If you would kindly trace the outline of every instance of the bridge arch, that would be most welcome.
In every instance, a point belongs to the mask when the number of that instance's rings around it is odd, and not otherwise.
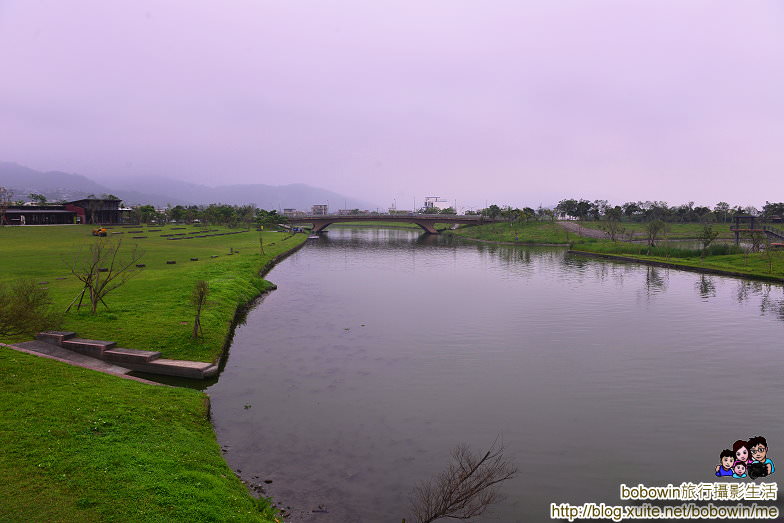
[[[365,221],[361,219],[337,220],[325,219],[323,220],[313,220],[310,222],[313,226],[312,232],[315,234],[322,232],[325,228],[334,223],[350,221]],[[422,228],[427,234],[439,234],[439,231],[435,227],[435,222],[419,220],[411,220],[406,223],[412,223]]]
[[[289,216],[289,222],[294,225],[313,224],[313,233],[317,234],[333,223],[362,221],[367,222],[395,222],[412,223],[423,229],[426,233],[433,234],[440,233],[435,227],[435,223],[460,224],[474,224],[491,223],[497,221],[486,217],[474,215],[426,215],[414,213],[408,214],[389,214],[343,215],[311,215]]]

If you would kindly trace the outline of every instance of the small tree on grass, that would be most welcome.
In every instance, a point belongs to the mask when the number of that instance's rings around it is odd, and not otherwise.
[[[56,329],[61,321],[60,315],[54,312],[48,290],[37,285],[33,281],[25,280],[21,280],[10,283],[0,283],[0,336],[32,335],[40,331]]]
[[[452,460],[445,471],[432,480],[421,483],[415,488],[411,501],[411,510],[418,523],[428,523],[442,518],[457,519],[466,519],[478,517],[492,504],[499,500],[499,495],[496,486],[500,483],[516,476],[517,468],[504,456],[502,444],[493,443],[488,451],[481,455],[474,455],[466,445],[459,445],[452,452]]]
[[[192,335],[194,339],[203,334],[200,317],[203,309],[207,303],[207,298],[209,294],[209,287],[207,282],[203,280],[199,280],[195,286],[191,298],[191,303],[195,309],[195,314]]]
[[[718,235],[718,231],[714,231],[712,225],[708,223],[705,223],[702,230],[697,237],[697,238],[702,246],[702,256],[705,256],[708,248],[712,242],[716,239]]]
[[[623,234],[624,229],[620,221],[616,218],[608,216],[607,221],[602,225],[602,229],[604,229],[605,234],[610,237],[610,241],[615,241],[617,237]]]
[[[609,209],[606,214],[607,218],[602,227],[602,228],[612,242],[616,242],[616,238],[624,233],[625,230],[620,221],[620,212],[616,212],[612,209]]]
[[[77,310],[80,309],[85,295],[88,295],[92,313],[96,314],[99,302],[108,308],[104,298],[111,292],[124,284],[131,278],[137,275],[142,269],[136,266],[145,253],[136,246],[129,252],[121,252],[122,242],[103,238],[97,238],[94,242],[76,252],[68,264],[72,274],[84,284],[82,291],[71,303],[65,311],[69,311],[78,299]]]
[[[647,242],[650,247],[655,247],[658,240],[666,231],[667,225],[664,221],[656,219],[658,220],[653,220],[647,223],[645,229]]]
[[[748,238],[751,244],[751,252],[760,252],[760,248],[764,243],[767,237],[766,233],[759,231],[754,231],[749,233],[748,234]]]
[[[763,257],[768,263],[768,272],[772,274],[774,262],[782,255],[782,249],[778,248],[773,243],[769,235],[764,235],[764,238],[762,242],[764,244],[764,248],[761,252]]]

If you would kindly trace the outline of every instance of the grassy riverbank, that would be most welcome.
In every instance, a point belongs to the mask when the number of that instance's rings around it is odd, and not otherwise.
[[[273,509],[264,501],[256,501],[224,461],[208,418],[206,395],[194,390],[148,385],[21,353],[0,347],[0,497],[0,521],[272,521]]]
[[[527,244],[568,244],[570,236],[573,240],[576,235],[567,233],[562,227],[555,223],[549,222],[530,221],[522,223],[495,223],[483,225],[462,227],[450,233],[467,238],[485,241]]]
[[[106,297],[110,309],[101,306],[95,316],[84,308],[80,311],[73,310],[65,315],[63,327],[84,337],[116,341],[122,347],[161,351],[165,358],[212,362],[218,358],[226,341],[238,306],[247,303],[271,285],[259,276],[259,271],[276,257],[305,241],[305,235],[291,236],[287,233],[263,232],[264,255],[260,254],[258,231],[246,231],[236,234],[172,241],[160,235],[176,233],[199,234],[198,228],[174,229],[170,226],[159,232],[140,227],[136,229],[109,229],[124,234],[112,235],[112,239],[122,238],[124,251],[136,245],[145,251],[142,261],[146,266],[141,273]],[[69,272],[67,264],[79,247],[95,240],[89,226],[51,226],[47,227],[0,227],[0,240],[4,253],[0,260],[0,280],[26,278],[45,283],[58,310],[64,310],[81,290],[81,284]],[[203,338],[196,340],[190,339],[194,311],[188,301],[196,282],[203,279],[210,285],[209,303],[202,314]],[[211,227],[222,232],[233,232],[239,230]],[[143,233],[131,234],[125,231],[143,229]],[[132,236],[147,236],[133,240]],[[8,342],[20,339],[1,339]]]
[[[784,279],[784,251],[771,251],[771,253],[742,253],[733,245],[721,244],[713,245],[705,256],[700,255],[699,249],[688,249],[664,246],[651,248],[644,244],[620,242],[613,243],[607,240],[586,240],[572,244],[571,250],[583,253],[616,256],[647,262],[662,263],[678,267],[700,270],[722,271],[729,274],[768,279]]]
[[[693,239],[698,237],[703,231],[704,225],[700,223],[668,223],[669,231],[667,235],[668,240],[683,239]],[[646,232],[646,224],[634,222],[622,222],[621,225],[625,231],[623,235],[624,239],[629,233],[633,233],[635,238],[641,238],[645,236]],[[730,223],[713,223],[713,230],[718,233],[717,239],[734,239],[734,235],[729,229]],[[604,222],[594,221],[581,221],[579,222],[574,222],[585,228],[604,232],[603,231]]]

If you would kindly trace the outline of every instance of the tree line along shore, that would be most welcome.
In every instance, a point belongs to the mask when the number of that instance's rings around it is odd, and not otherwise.
[[[613,224],[607,220],[566,221],[530,220],[462,227],[449,233],[468,239],[514,245],[539,244],[568,246],[572,252],[609,257],[614,256],[621,260],[661,263],[671,267],[706,271],[773,281],[784,281],[784,247],[762,233],[740,233],[740,245],[734,245],[734,233],[728,224],[711,222],[683,223],[669,223],[658,219],[647,222],[634,222],[618,221]]]

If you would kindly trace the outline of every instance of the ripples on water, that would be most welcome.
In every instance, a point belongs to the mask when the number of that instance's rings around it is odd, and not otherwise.
[[[506,499],[481,521],[546,521],[550,502],[619,504],[618,483],[657,485],[687,481],[712,481],[720,450],[758,433],[767,436],[773,461],[784,444],[782,419],[784,302],[782,286],[567,255],[562,248],[512,247],[460,242],[448,236],[426,236],[406,229],[333,229],[280,264],[268,277],[280,287],[263,300],[237,331],[228,362],[218,382],[210,387],[214,422],[229,463],[251,481],[273,480],[266,492],[291,509],[295,520],[332,521],[398,521],[407,515],[407,499],[413,484],[442,470],[454,445],[465,441],[478,451],[500,435],[522,473],[503,487]],[[323,504],[329,513],[311,512]]]

